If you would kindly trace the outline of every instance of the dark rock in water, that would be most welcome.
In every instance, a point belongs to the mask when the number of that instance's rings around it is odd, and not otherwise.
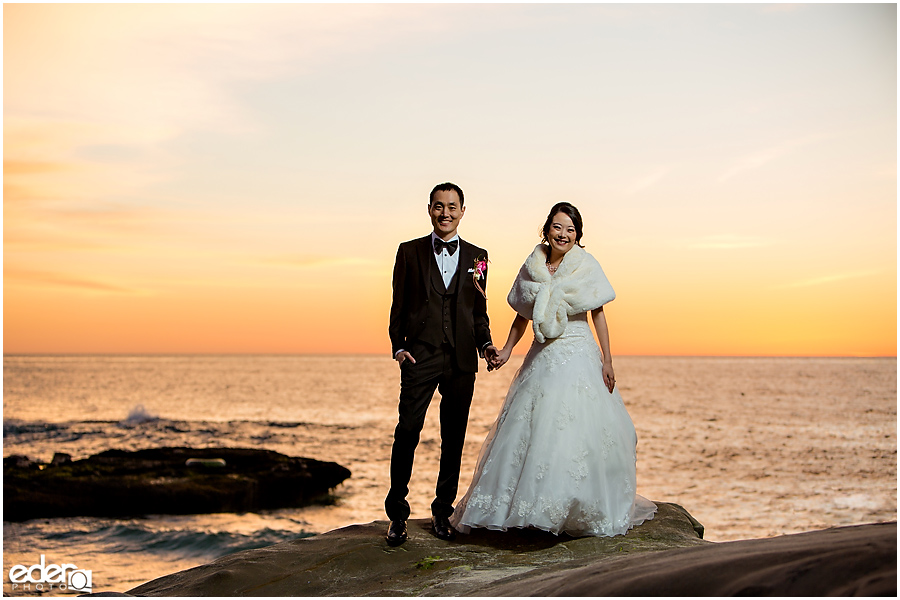
[[[23,469],[38,469],[39,465],[28,457],[23,455],[10,455],[12,456],[5,457],[3,461],[4,466],[4,470],[8,467]]]
[[[21,455],[4,458],[4,520],[19,521],[41,517],[98,516],[133,516],[147,514],[184,514],[218,512],[240,512],[301,506],[322,500],[336,486],[350,476],[350,471],[337,463],[284,455],[273,451],[252,449],[168,447],[135,451],[109,450],[82,460],[74,461],[55,460],[51,465],[36,464]],[[189,467],[185,464],[191,458],[207,464],[213,459],[224,459],[225,465],[212,468],[204,466]]]
[[[55,453],[51,460],[51,465],[57,466],[60,465],[67,464],[72,462],[72,458],[70,454],[64,453]]]

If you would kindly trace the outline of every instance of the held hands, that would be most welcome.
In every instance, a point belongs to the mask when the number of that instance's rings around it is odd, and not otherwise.
[[[486,361],[488,372],[499,367],[495,366],[498,353],[497,348],[493,344],[487,345],[484,350],[484,357]]]
[[[484,355],[489,371],[502,367],[509,359],[511,354],[511,350],[507,351],[507,349],[499,350],[492,344],[484,348]],[[400,351],[395,355],[395,359],[401,366],[407,360],[412,364],[416,363],[414,357],[407,351]]]
[[[497,350],[495,346],[492,345],[485,349],[485,355],[488,365],[488,370],[500,369],[509,359],[511,354],[511,348],[509,351],[505,348],[501,350]]]
[[[602,378],[606,386],[610,393],[612,393],[615,386],[615,376],[612,364],[611,362],[604,362],[602,369]]]

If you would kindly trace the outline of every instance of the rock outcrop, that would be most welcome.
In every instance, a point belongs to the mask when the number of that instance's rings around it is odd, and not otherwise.
[[[342,528],[325,534],[223,557],[209,564],[159,578],[128,591],[135,596],[443,596],[560,595],[565,596],[704,595],[896,595],[896,523],[846,527],[767,539],[714,543],[701,540],[702,527],[679,505],[660,503],[658,516],[624,535],[611,538],[574,538],[527,530],[500,532],[477,530],[446,543],[430,535],[428,520],[411,520],[409,541],[393,549],[383,539],[388,523],[381,521]]]
[[[204,448],[168,447],[135,451],[109,450],[82,460],[73,461],[64,456],[56,456],[50,464],[41,464],[20,456],[4,458],[3,500],[5,520],[18,521],[41,517],[98,516],[122,517],[149,514],[180,514],[222,512],[242,512],[307,505],[321,499],[332,489],[351,475],[349,469],[335,463],[290,456],[267,450],[232,448]]]
[[[881,523],[822,530],[765,539],[754,539],[712,544],[703,547],[678,549],[641,556],[630,556],[614,562],[596,557],[571,562],[552,569],[535,570],[521,577],[514,577],[485,586],[476,595],[493,596],[721,596],[897,596],[897,532],[896,523]]]
[[[226,556],[209,564],[157,579],[127,592],[139,595],[309,596],[414,595],[462,595],[479,592],[485,585],[542,567],[552,567],[585,557],[624,557],[632,554],[709,544],[700,538],[701,526],[679,505],[660,503],[657,517],[624,535],[611,538],[575,538],[531,530],[511,530],[507,532],[476,530],[451,542],[441,541],[430,534],[430,520],[409,521],[410,540],[397,548],[388,547],[384,539],[388,524],[384,521],[346,527],[317,536]]]

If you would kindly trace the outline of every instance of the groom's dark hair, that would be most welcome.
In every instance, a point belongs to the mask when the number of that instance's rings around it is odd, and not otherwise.
[[[434,201],[435,194],[440,191],[455,191],[458,195],[461,208],[464,204],[464,195],[462,190],[457,184],[446,182],[437,185],[431,190],[429,201],[429,207]]]

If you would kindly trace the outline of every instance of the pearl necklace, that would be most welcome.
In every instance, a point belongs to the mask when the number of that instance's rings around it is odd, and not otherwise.
[[[558,267],[559,266],[552,266],[549,260],[546,260],[546,265],[550,273],[553,274],[555,273]]]

